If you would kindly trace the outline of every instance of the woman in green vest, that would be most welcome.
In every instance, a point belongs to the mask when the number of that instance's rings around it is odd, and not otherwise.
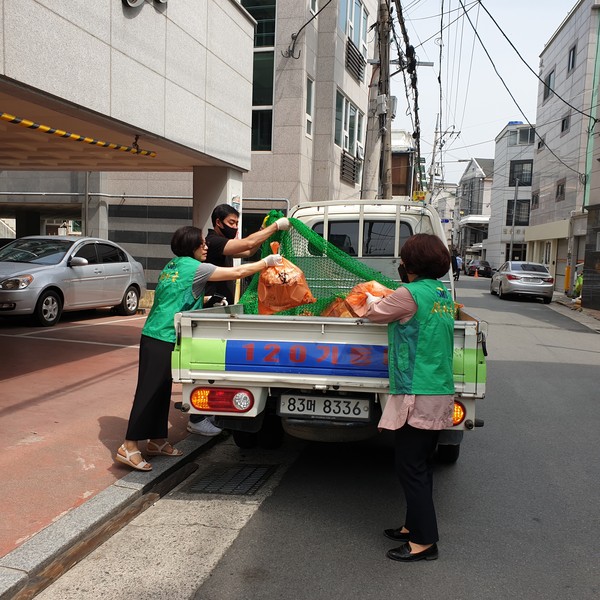
[[[203,262],[207,255],[207,248],[200,229],[192,226],[178,228],[171,239],[171,249],[175,257],[165,266],[158,279],[153,305],[143,329],[140,342],[138,380],[125,440],[118,450],[115,458],[119,462],[139,471],[148,471],[152,469],[151,464],[145,461],[138,446],[139,440],[148,440],[146,455],[181,456],[181,452],[170,444],[167,439],[169,410],[172,386],[171,369],[171,356],[176,340],[174,315],[179,312],[203,308],[205,286],[208,281],[229,281],[251,276],[269,266],[282,263],[280,254],[270,255],[259,261],[232,267],[219,267]],[[290,227],[286,218],[280,220],[264,230],[267,237],[279,230]]]
[[[388,361],[390,393],[378,427],[395,431],[396,470],[406,498],[406,510],[404,523],[401,527],[384,530],[384,536],[404,544],[387,552],[388,558],[399,561],[433,560],[438,557],[438,535],[436,515],[432,495],[433,484],[431,458],[435,450],[440,431],[452,425],[454,387],[453,370],[454,301],[448,289],[438,279],[447,273],[451,264],[450,255],[443,241],[435,235],[417,234],[408,239],[401,250],[401,268],[406,271],[409,282],[384,299],[368,296],[369,307],[366,316],[370,321],[388,324]]]

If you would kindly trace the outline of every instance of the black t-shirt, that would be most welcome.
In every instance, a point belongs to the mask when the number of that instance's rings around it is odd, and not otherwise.
[[[208,247],[206,262],[221,267],[233,267],[233,257],[223,255],[225,246],[229,240],[215,232],[213,229],[209,229],[205,240]],[[205,295],[209,296],[217,293],[224,296],[229,304],[233,304],[235,295],[235,281],[224,281],[214,282],[208,281],[206,287]]]

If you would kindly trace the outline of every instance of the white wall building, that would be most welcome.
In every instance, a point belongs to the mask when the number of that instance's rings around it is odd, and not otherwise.
[[[97,0],[93,2],[56,2],[52,0],[4,0],[0,25],[0,105],[5,112],[0,123],[0,218],[17,218],[17,236],[45,232],[46,221],[82,219],[85,233],[116,239],[145,263],[147,279],[151,282],[171,254],[168,243],[172,232],[182,224],[204,225],[214,205],[242,194],[242,174],[251,167],[252,88],[254,20],[237,0],[147,0],[141,3],[124,0]],[[74,134],[70,137],[46,133],[41,127],[27,129],[17,124],[18,118]]]
[[[507,260],[524,260],[528,258],[526,253],[525,234],[529,222],[533,160],[535,144],[535,128],[520,122],[509,122],[495,139],[494,171],[491,192],[490,216],[487,237],[482,244],[484,258],[491,264],[492,268],[498,268]],[[514,213],[515,197],[517,209]],[[512,254],[509,253],[512,244]]]
[[[534,161],[530,226],[525,234],[528,245],[528,259],[547,264],[555,276],[555,290],[568,289],[576,262],[583,260],[585,235],[587,226],[583,207],[589,204],[590,176],[592,166],[594,139],[598,134],[598,124],[591,129],[592,93],[599,83],[594,83],[600,2],[596,0],[579,0],[549,40],[541,54],[539,75],[543,82],[539,84],[536,124],[537,137]]]
[[[378,0],[334,0],[330,2],[289,0],[240,0],[258,22],[254,54],[254,82],[252,126],[252,162],[250,171],[243,178],[245,198],[286,198],[291,206],[302,202],[360,198],[367,124],[372,66],[366,60],[373,57],[375,36],[369,29],[377,20]]]

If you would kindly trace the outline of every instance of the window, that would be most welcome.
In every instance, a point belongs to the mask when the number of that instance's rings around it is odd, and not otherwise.
[[[252,16],[258,22],[255,30],[254,47],[275,47],[275,28],[276,6],[276,0],[241,0],[242,5]]]
[[[367,28],[368,14],[364,6],[360,0],[341,0],[340,3],[338,24],[340,29],[354,44],[359,50],[364,58],[367,56]]]
[[[555,75],[555,71],[553,69],[546,77],[544,80],[544,86],[543,99],[546,100],[553,94],[554,90]]]
[[[314,101],[314,82],[311,78],[307,78],[306,110],[306,134],[311,137],[313,133],[313,123]]]
[[[529,225],[530,203],[528,199],[517,199],[517,210],[514,216],[514,226],[525,226]],[[506,226],[512,226],[513,222],[513,212],[515,201],[512,199],[508,201],[506,217]]]
[[[316,0],[311,0],[310,3],[310,9],[313,14],[317,13],[318,11],[318,1]]]
[[[115,246],[109,244],[99,243],[97,245],[97,249],[100,260],[100,262],[105,264],[110,263],[119,263],[128,262],[125,253],[120,249]]]
[[[536,191],[532,193],[531,205],[531,209],[535,209],[539,207],[539,191]]]
[[[96,251],[96,243],[88,243],[78,249],[74,256],[75,256],[87,259],[88,264],[98,264],[98,261]]]
[[[561,134],[564,134],[568,132],[570,128],[570,114],[568,114],[561,119]]]
[[[539,152],[545,148],[545,138],[541,138],[538,140],[537,149]]]
[[[535,139],[535,128],[531,127],[532,128],[522,128],[518,130],[519,134],[519,145],[530,145],[534,143]]]
[[[565,198],[565,193],[566,179],[563,178],[557,182],[556,189],[555,199],[558,203],[558,201],[563,201]]]
[[[389,257],[395,256],[395,232],[396,224],[394,220],[387,221],[371,220],[365,220],[363,224],[363,241],[362,256],[380,257],[384,256]],[[351,256],[357,256],[359,225],[357,220],[350,221],[329,221],[328,228],[328,240],[333,244]],[[413,233],[409,225],[405,223],[400,223],[400,234],[401,246]],[[323,222],[315,224],[313,230],[320,235],[323,235]]]
[[[567,68],[567,72],[569,73],[575,68],[576,64],[576,56],[577,50],[576,46],[573,46],[569,51],[568,55]]]
[[[517,160],[510,162],[509,185],[511,187],[515,187],[517,178],[519,181],[519,186],[531,186],[532,174],[533,160]]]
[[[272,111],[274,79],[273,73],[274,69],[274,51],[255,51],[254,56],[253,85],[252,102],[253,106],[252,123],[252,144],[251,149],[255,151],[270,151],[272,147]]]
[[[531,127],[524,128],[520,128],[515,130],[508,131],[508,146],[525,145],[530,145],[534,143],[535,139],[535,128]]]
[[[336,106],[335,133],[334,142],[353,156],[357,156],[357,143],[362,145],[363,139],[364,116],[353,103],[352,103],[342,94],[338,91],[336,95]]]
[[[255,151],[270,151],[272,147],[272,135],[274,71],[275,24],[276,12],[276,0],[241,0],[241,4],[252,16],[257,22],[254,40],[253,91],[252,103],[253,107],[252,120],[251,149]]]

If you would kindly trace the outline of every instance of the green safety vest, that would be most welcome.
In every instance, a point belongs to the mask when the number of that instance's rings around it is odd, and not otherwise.
[[[402,323],[397,321],[388,324],[389,364],[389,372],[390,394],[439,395],[454,394],[453,368],[454,326],[454,302],[449,291],[440,281],[432,279],[419,279],[405,285],[417,304],[417,311],[408,322]]]
[[[153,305],[142,332],[144,335],[168,342],[176,342],[176,336],[174,321],[174,317],[176,313],[189,310],[201,309],[203,305],[203,297],[194,298],[192,288],[194,277],[201,262],[193,258],[185,256],[172,259],[164,268],[159,277],[155,293]]]

